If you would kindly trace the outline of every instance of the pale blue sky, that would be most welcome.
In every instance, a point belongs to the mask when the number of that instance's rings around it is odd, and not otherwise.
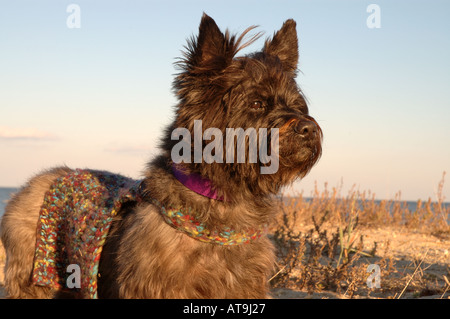
[[[74,167],[106,169],[139,178],[146,162],[157,152],[155,146],[162,130],[170,121],[175,100],[171,90],[171,83],[175,70],[173,65],[188,37],[196,33],[202,12],[209,14],[223,30],[228,27],[232,32],[241,32],[250,25],[259,25],[258,30],[270,36],[289,18],[296,19],[300,42],[300,73],[297,79],[310,103],[310,111],[324,130],[324,149],[322,159],[306,178],[290,188],[309,196],[316,180],[320,187],[327,181],[331,188],[344,180],[343,195],[355,183],[357,190],[371,190],[379,198],[390,199],[399,191],[406,200],[434,198],[443,171],[450,172],[450,6],[449,0],[415,1],[313,0],[191,1],[36,1],[2,1],[0,5],[0,186],[18,186],[34,173],[44,168],[64,164]],[[66,7],[73,2],[81,7],[81,29],[68,29]],[[381,10],[381,29],[368,29],[366,7],[372,3],[378,4]],[[448,177],[443,193],[450,201],[450,182]],[[259,50],[262,45],[262,39],[246,51]]]

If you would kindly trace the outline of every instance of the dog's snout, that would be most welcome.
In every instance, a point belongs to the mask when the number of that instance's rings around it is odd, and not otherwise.
[[[312,139],[317,137],[318,133],[318,128],[316,124],[312,121],[306,120],[299,120],[295,125],[293,129],[298,134],[302,137],[308,139]]]

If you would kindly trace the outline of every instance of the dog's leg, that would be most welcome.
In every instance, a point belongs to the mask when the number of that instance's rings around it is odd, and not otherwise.
[[[49,288],[36,286],[31,283],[31,275],[33,267],[33,262],[35,250],[37,225],[40,210],[45,194],[55,180],[71,171],[70,169],[64,167],[62,168],[55,168],[40,174],[30,180],[8,203],[0,225],[0,236],[6,252],[5,277],[5,283],[6,289],[10,298],[48,298],[53,297],[53,293]]]

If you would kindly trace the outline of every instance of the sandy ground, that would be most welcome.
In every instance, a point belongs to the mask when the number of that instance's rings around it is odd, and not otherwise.
[[[374,288],[368,297],[367,289],[361,289],[363,293],[354,295],[353,298],[397,298],[400,294],[409,279],[414,274],[413,280],[402,295],[401,299],[450,299],[450,286],[445,294],[433,292],[424,293],[424,289],[414,289],[413,284],[418,281],[427,286],[441,288],[441,292],[447,287],[446,279],[450,281],[450,237],[438,237],[427,234],[422,234],[409,230],[394,228],[365,229],[358,232],[364,236],[364,243],[373,248],[374,241],[378,243],[377,253],[375,257],[361,257],[359,261],[366,264],[375,263],[385,257],[392,261],[393,269],[387,274],[381,273],[381,289]],[[286,299],[290,298],[335,299],[344,299],[349,298],[344,294],[339,294],[329,291],[325,291],[309,295],[304,291],[282,288],[273,290],[274,297]],[[392,285],[392,281],[397,279],[397,283],[401,283],[399,289],[382,289]]]
[[[362,257],[361,261],[369,264],[381,259],[385,246],[389,239],[389,258],[393,260],[397,275],[404,277],[413,274],[418,264],[422,261],[420,268],[416,272],[415,276],[419,276],[424,280],[428,280],[439,287],[445,287],[446,284],[444,276],[450,280],[450,238],[437,237],[430,235],[417,233],[407,230],[383,228],[384,229],[368,229],[360,231],[364,238],[365,243],[369,243],[377,242],[379,255],[372,258]],[[310,295],[305,291],[301,291],[283,288],[274,289],[272,293],[275,298],[327,298],[325,299],[348,298],[343,294],[339,294],[329,291],[324,291]],[[421,297],[417,292],[406,290],[401,298],[439,298],[450,299],[450,288],[444,295],[430,293]],[[0,244],[0,297],[5,297],[3,267],[4,269],[5,256],[3,247]],[[400,292],[387,291],[384,289],[374,289],[369,296],[372,298],[395,298]],[[359,298],[367,298],[367,293],[353,296]],[[381,274],[381,288],[383,288],[383,274]]]

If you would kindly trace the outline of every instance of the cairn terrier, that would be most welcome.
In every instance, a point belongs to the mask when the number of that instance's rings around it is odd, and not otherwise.
[[[295,80],[298,61],[298,44],[295,20],[287,20],[273,36],[266,40],[261,51],[237,57],[238,52],[255,41],[260,33],[244,41],[252,26],[239,36],[221,32],[213,19],[204,14],[201,20],[198,36],[189,39],[183,56],[176,64],[180,71],[175,78],[173,87],[178,100],[173,123],[164,131],[160,145],[161,153],[148,163],[143,180],[136,180],[104,171],[59,167],[43,172],[31,179],[9,202],[1,222],[1,237],[7,256],[5,268],[5,286],[10,298],[20,298],[263,298],[270,297],[268,280],[274,269],[274,248],[266,235],[268,225],[276,213],[276,195],[282,187],[307,174],[321,155],[322,130],[309,113],[307,104]]]

